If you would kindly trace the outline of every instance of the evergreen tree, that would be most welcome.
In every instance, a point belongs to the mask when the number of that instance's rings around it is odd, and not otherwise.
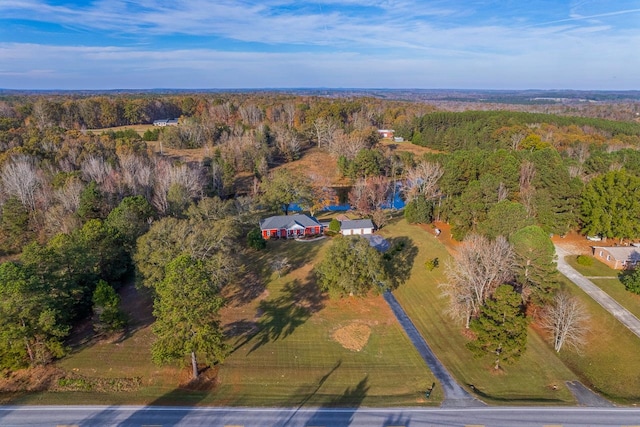
[[[153,329],[157,339],[152,346],[152,358],[158,364],[183,360],[190,354],[194,379],[198,377],[198,357],[210,365],[223,361],[228,351],[218,314],[224,303],[217,286],[212,282],[210,274],[203,263],[187,255],[181,255],[167,264],[165,277],[156,287],[156,297],[154,303],[154,315],[156,319]]]
[[[502,363],[508,364],[513,363],[519,359],[526,349],[527,331],[527,320],[524,315],[520,297],[510,285],[501,285],[495,291],[492,297],[486,301],[478,318],[471,321],[471,329],[476,335],[476,340],[469,342],[466,346],[478,357],[489,355],[494,357],[494,369],[499,369]]]
[[[120,298],[112,286],[110,286],[105,280],[100,280],[97,285],[92,298],[94,306],[93,307],[94,314],[98,316],[98,321],[94,324],[94,328],[98,331],[104,330],[107,331],[116,331],[124,327],[126,323],[124,313],[119,309]]]
[[[516,281],[522,287],[522,291],[525,301],[542,305],[549,301],[558,284],[558,280],[555,257],[555,249],[549,235],[538,226],[528,226],[514,233],[509,239],[514,249],[516,261],[515,266]]]

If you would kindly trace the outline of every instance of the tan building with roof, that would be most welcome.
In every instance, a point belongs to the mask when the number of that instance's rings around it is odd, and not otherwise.
[[[614,269],[634,269],[640,262],[640,247],[630,246],[621,246],[611,247],[593,246],[593,253],[594,257]]]

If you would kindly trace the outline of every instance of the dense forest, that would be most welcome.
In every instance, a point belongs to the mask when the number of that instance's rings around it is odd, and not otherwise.
[[[122,328],[126,320],[118,311],[118,287],[134,279],[154,293],[158,341],[154,348],[154,360],[164,362],[199,353],[211,363],[224,359],[225,347],[216,318],[195,326],[216,340],[176,342],[169,335],[183,327],[170,313],[190,303],[176,299],[176,285],[185,284],[191,293],[205,292],[210,305],[202,309],[215,314],[224,302],[215,295],[242,270],[238,250],[252,250],[247,239],[260,217],[295,204],[314,214],[337,202],[336,186],[347,187],[350,208],[382,227],[388,219],[385,206],[397,190],[406,203],[405,216],[411,222],[429,223],[436,218],[451,224],[455,239],[480,235],[487,239],[507,238],[516,248],[545,234],[565,234],[572,230],[621,240],[640,238],[640,151],[640,122],[517,111],[483,111],[445,112],[430,104],[372,98],[337,98],[260,93],[209,93],[203,94],[89,96],[71,95],[7,96],[0,100],[0,257],[0,369],[9,370],[51,362],[68,352],[66,340],[76,322],[92,317],[96,331]],[[304,173],[286,167],[311,153],[320,153],[336,165],[332,170]],[[144,133],[117,127],[139,125],[166,118],[180,118],[178,127],[148,128]],[[541,301],[549,297],[542,285],[529,276],[519,284],[532,287],[530,301]],[[198,161],[163,154],[163,149],[202,151]],[[383,144],[376,129],[392,129],[406,141]],[[421,156],[406,147],[412,144],[430,149]]]

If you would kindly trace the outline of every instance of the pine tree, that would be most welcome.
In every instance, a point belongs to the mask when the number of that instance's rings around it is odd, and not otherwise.
[[[496,290],[491,299],[487,300],[481,311],[480,317],[471,321],[470,329],[476,334],[477,339],[466,345],[478,358],[487,355],[495,356],[494,369],[499,369],[501,363],[513,363],[519,359],[526,349],[527,331],[527,321],[522,310],[521,299],[511,285],[501,285]]]

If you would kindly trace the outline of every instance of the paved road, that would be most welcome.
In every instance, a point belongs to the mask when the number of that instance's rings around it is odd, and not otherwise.
[[[484,406],[484,403],[476,399],[460,386],[437,358],[408,316],[395,298],[392,293],[388,291],[384,293],[384,298],[388,303],[399,322],[406,332],[411,341],[439,382],[443,389],[445,397],[442,407],[463,407]]]
[[[6,406],[0,408],[0,425],[17,427],[90,426],[120,427],[161,426],[218,427],[231,426],[272,427],[276,426],[291,427],[329,426],[334,427],[382,427],[399,426],[414,427],[439,426],[460,427],[468,425],[494,427],[540,427],[547,426],[580,427],[589,426],[608,427],[637,426],[640,422],[640,408],[534,408],[530,407],[438,408],[427,409],[414,408],[244,408],[152,407],[90,406]]]
[[[636,335],[640,338],[640,321],[638,318],[623,307],[607,294],[572,267],[565,261],[565,257],[571,255],[571,253],[559,246],[555,245],[556,252],[558,257],[557,264],[558,270],[584,291]]]

